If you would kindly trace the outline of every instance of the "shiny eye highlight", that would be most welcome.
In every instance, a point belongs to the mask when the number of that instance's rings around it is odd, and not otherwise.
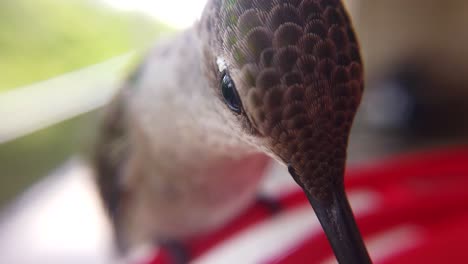
[[[241,102],[235,86],[234,82],[231,77],[227,72],[228,71],[224,71],[222,72],[221,81],[221,92],[225,102],[228,106],[230,110],[238,114],[242,113],[241,112]]]

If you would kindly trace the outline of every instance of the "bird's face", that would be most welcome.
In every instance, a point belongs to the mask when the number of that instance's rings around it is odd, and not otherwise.
[[[324,189],[329,185],[341,184],[345,159],[348,136],[355,113],[360,101],[363,88],[363,73],[359,51],[352,26],[340,0],[210,0],[198,28],[204,45],[203,54],[211,84],[219,99],[232,114],[235,120],[241,124],[246,135],[256,138],[257,147],[286,164],[300,177],[303,185],[311,190],[318,199],[325,195]]]

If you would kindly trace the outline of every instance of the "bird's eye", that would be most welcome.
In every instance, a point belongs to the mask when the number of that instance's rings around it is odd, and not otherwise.
[[[229,74],[225,71],[222,73],[221,82],[221,91],[225,102],[232,111],[237,113],[241,113],[241,102],[235,86],[234,82]]]

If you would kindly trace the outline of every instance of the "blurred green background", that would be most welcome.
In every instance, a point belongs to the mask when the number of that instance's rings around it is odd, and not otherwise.
[[[133,50],[139,50],[148,46],[163,33],[172,31],[171,28],[139,13],[115,10],[95,0],[0,0],[0,93],[98,63]],[[18,193],[51,171],[74,154],[88,150],[93,138],[97,117],[96,112],[91,112],[4,144],[0,144],[0,208]]]

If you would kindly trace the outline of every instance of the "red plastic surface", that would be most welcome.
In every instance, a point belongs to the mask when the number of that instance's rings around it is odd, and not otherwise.
[[[394,252],[384,258],[379,258],[376,263],[386,264],[449,263],[468,263],[468,147],[454,148],[401,156],[371,166],[349,169],[346,173],[346,190],[369,190],[379,194],[379,206],[370,213],[357,216],[357,222],[366,241],[374,236],[402,225],[417,227],[419,233],[422,237],[419,242],[408,248]],[[216,245],[246,228],[275,216],[261,204],[255,204],[237,219],[222,229],[206,236],[185,243],[190,255],[193,260],[206,253]],[[278,252],[278,257],[273,258],[266,256],[264,264],[320,263],[333,257],[332,252],[324,234],[320,232],[299,243],[295,249],[285,249],[285,252]],[[299,190],[281,198],[282,210],[289,210],[309,202]],[[162,249],[148,264],[160,264],[171,263],[171,256]]]

